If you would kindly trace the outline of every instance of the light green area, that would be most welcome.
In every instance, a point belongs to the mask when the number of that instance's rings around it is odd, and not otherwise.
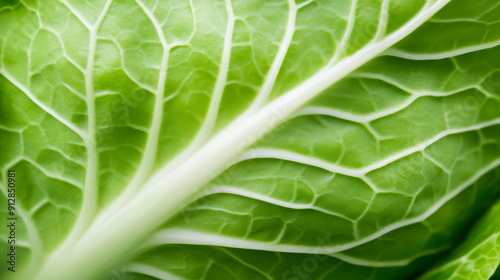
[[[2,279],[64,280],[133,279],[329,279],[486,279],[497,280],[500,257],[499,235],[500,151],[500,4],[493,0],[265,0],[82,0],[0,0],[0,205],[1,218],[7,217],[7,170],[17,170],[17,279],[8,270],[2,258],[0,273]],[[7,251],[8,229],[0,227],[0,250]]]
[[[499,221],[500,213],[500,204],[496,203],[473,228],[462,244],[447,257],[446,261],[422,276],[421,279],[495,279],[495,271],[500,263],[500,225]]]

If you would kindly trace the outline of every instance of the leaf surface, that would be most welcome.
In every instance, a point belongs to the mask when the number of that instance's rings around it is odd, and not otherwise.
[[[304,279],[403,279],[428,268],[437,254],[456,246],[464,229],[498,198],[500,178],[500,6],[492,0],[375,1],[371,0],[257,1],[189,1],[115,0],[86,2],[84,1],[0,1],[0,50],[0,142],[5,151],[0,159],[3,202],[7,193],[7,170],[16,170],[19,189],[17,196],[19,267],[26,279],[96,279],[119,271],[141,279]],[[463,247],[494,242],[488,236],[465,242]],[[477,264],[490,277],[495,268],[494,261]],[[97,262],[94,270],[87,269],[88,264]],[[9,235],[3,227],[1,238]],[[6,238],[0,246],[7,249]]]

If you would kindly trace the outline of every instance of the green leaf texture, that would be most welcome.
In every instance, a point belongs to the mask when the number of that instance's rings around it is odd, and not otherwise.
[[[500,3],[491,0],[106,0],[0,0],[0,169],[2,217],[6,216],[7,170],[17,170],[17,273],[11,274],[3,261],[0,278],[45,280],[150,279],[293,279],[426,279],[488,279],[499,264],[499,206],[492,206],[500,193]],[[7,227],[0,228],[0,249],[7,251]],[[481,220],[464,240],[464,236],[481,216]],[[444,257],[442,266],[432,266]]]
[[[463,244],[448,257],[448,260],[441,265],[425,274],[421,279],[490,279],[495,280],[497,276],[493,275],[500,263],[500,203],[497,203],[479,222],[474,228]]]

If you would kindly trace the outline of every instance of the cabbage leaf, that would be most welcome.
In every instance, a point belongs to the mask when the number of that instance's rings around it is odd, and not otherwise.
[[[500,3],[491,0],[95,0],[0,0],[0,186],[1,216],[7,218],[8,170],[16,171],[16,273],[6,270],[10,265],[2,259],[1,279],[65,280],[128,279],[290,279],[490,279],[498,266],[500,223],[498,200],[500,186]],[[0,227],[0,249],[8,252],[9,227]]]

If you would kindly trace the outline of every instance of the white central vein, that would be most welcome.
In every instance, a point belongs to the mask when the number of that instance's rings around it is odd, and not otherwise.
[[[283,120],[283,115],[287,116],[333,83],[342,78],[412,32],[435,13],[441,9],[450,0],[441,0],[421,12],[400,30],[391,34],[384,40],[372,45],[367,46],[354,55],[343,60],[333,67],[317,74],[293,90],[264,107],[252,116],[238,119],[214,137],[194,155],[174,167],[167,165],[150,179],[142,191],[124,208],[120,211],[105,211],[96,220],[93,227],[82,241],[92,240],[106,228],[115,223],[125,226],[130,223],[129,218],[148,216],[155,212],[153,216],[158,223],[173,214],[172,206],[177,210],[186,199],[209,180],[224,170],[228,162],[245,148],[257,140],[264,133],[270,130]],[[164,199],[172,200],[177,203],[170,205]],[[171,171],[165,173],[165,169]],[[152,223],[153,219],[148,219]]]
[[[389,35],[383,40],[366,46],[351,56],[343,59],[333,67],[324,69],[310,78],[294,89],[278,98],[250,116],[246,115],[237,119],[213,137],[193,155],[174,166],[167,165],[161,169],[145,184],[144,188],[125,205],[121,206],[117,212],[115,207],[109,207],[113,211],[104,210],[76,243],[55,252],[45,264],[37,279],[68,279],[68,276],[76,276],[80,279],[90,278],[98,272],[115,264],[114,257],[128,253],[135,248],[134,246],[165,221],[179,211],[200,188],[227,168],[229,163],[246,148],[283,121],[289,115],[305,104],[309,100],[359,67],[372,59],[411,33],[451,0],[440,0],[431,5],[425,7],[399,30]],[[76,267],[71,271],[61,271],[57,268],[77,263],[93,263],[96,254],[100,254],[106,251],[106,257],[90,271],[85,267]],[[395,228],[387,228],[386,232],[381,231],[363,240],[335,248],[339,249],[351,247],[382,235]],[[413,222],[412,218],[404,222]],[[116,236],[123,236],[118,241]]]
[[[382,41],[364,48],[354,55],[343,60],[333,67],[315,75],[298,87],[269,104],[252,116],[237,119],[225,129],[215,136],[195,154],[180,164],[177,161],[175,167],[167,165],[150,179],[142,191],[120,212],[109,211],[102,214],[96,221],[95,226],[107,228],[111,221],[121,223],[121,216],[138,207],[143,210],[156,212],[158,208],[154,207],[155,203],[165,205],[165,198],[174,199],[177,203],[174,208],[179,208],[178,202],[183,201],[200,187],[227,167],[228,162],[245,148],[254,142],[264,133],[270,130],[283,120],[283,115],[287,116],[326,88],[394,44],[413,31],[446,4],[450,0],[442,0],[421,12],[400,30],[392,34]],[[162,206],[161,215],[154,215],[161,220],[173,214],[171,208]],[[103,230],[91,229],[87,238],[94,238],[94,234]],[[147,204],[150,207],[142,207]]]

